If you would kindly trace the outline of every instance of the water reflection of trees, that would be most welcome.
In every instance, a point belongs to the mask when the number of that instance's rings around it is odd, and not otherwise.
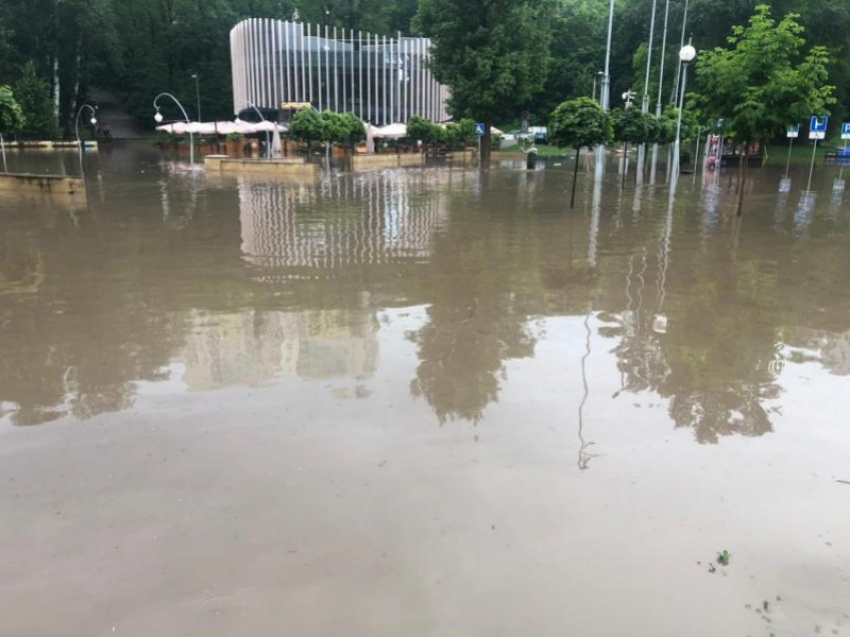
[[[83,418],[126,408],[134,402],[139,380],[162,380],[175,359],[186,365],[185,383],[196,389],[255,383],[289,373],[305,378],[372,375],[378,362],[376,309],[395,306],[425,305],[425,322],[409,335],[419,356],[410,392],[427,401],[441,422],[453,419],[481,420],[488,404],[498,400],[509,360],[533,356],[537,341],[536,317],[594,315],[593,328],[612,340],[623,393],[653,391],[667,399],[675,426],[692,428],[701,443],[732,434],[755,436],[771,431],[769,401],[780,394],[776,379],[782,355],[794,360],[817,360],[836,373],[847,373],[847,302],[834,296],[835,281],[846,275],[849,262],[828,237],[814,248],[778,228],[772,214],[765,227],[745,227],[736,257],[731,256],[725,222],[709,209],[710,224],[683,199],[670,217],[650,197],[630,215],[616,190],[585,197],[584,209],[567,210],[560,187],[543,187],[545,173],[502,174],[479,186],[474,176],[433,170],[351,176],[306,187],[245,182],[199,193],[197,214],[176,225],[159,213],[164,192],[173,218],[191,203],[184,186],[159,188],[153,177],[127,215],[106,208],[77,214],[77,224],[65,214],[5,213],[0,242],[0,412],[16,404],[15,424],[36,424],[70,414]],[[808,240],[818,241],[824,222],[814,215]],[[755,243],[751,237],[765,231],[777,234]],[[797,349],[783,354],[783,342]]]
[[[665,232],[661,240],[648,243],[654,250],[658,245],[659,257],[646,263],[646,255],[634,256],[626,275],[627,309],[620,315],[619,343],[615,349],[623,379],[623,390],[637,392],[652,390],[669,399],[669,412],[677,427],[692,427],[699,442],[716,442],[720,436],[734,434],[758,436],[771,431],[772,427],[764,402],[779,396],[774,363],[780,356],[777,324],[781,321],[783,308],[778,303],[778,280],[757,254],[742,255],[738,260],[731,259],[727,247],[719,243],[705,244],[699,249],[677,250],[675,244],[665,255]],[[676,224],[701,223],[687,218],[680,209]],[[666,299],[662,312],[658,299]],[[668,268],[666,258],[673,258]]]

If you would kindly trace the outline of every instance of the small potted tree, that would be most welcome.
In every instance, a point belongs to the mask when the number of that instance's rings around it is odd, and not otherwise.
[[[548,133],[550,142],[559,147],[573,147],[576,151],[574,173],[572,182],[571,207],[574,207],[576,182],[581,148],[586,146],[589,150],[612,139],[613,133],[611,119],[598,102],[589,98],[583,97],[563,102],[555,109],[550,118]]]

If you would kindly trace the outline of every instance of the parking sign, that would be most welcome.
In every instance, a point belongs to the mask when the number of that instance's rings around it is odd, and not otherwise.
[[[809,139],[820,140],[825,139],[828,122],[828,117],[824,116],[820,117],[816,116],[812,116],[810,122]]]
[[[841,129],[841,139],[846,140],[850,139],[850,122],[843,122]]]

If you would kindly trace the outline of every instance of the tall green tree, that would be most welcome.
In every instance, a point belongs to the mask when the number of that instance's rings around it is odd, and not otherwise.
[[[423,34],[432,38],[432,69],[437,80],[450,87],[449,112],[456,118],[472,118],[485,124],[485,134],[482,140],[481,166],[488,166],[491,144],[491,126],[496,121],[514,118],[543,87],[550,59],[550,24],[554,0],[482,0],[471,3],[467,0],[421,0],[414,24]]]
[[[696,70],[702,110],[709,118],[724,117],[730,125],[736,140],[743,144],[744,151],[741,163],[738,215],[742,214],[742,206],[750,142],[762,142],[773,137],[787,125],[801,121],[813,114],[828,114],[828,107],[835,102],[834,87],[828,84],[828,52],[820,45],[805,51],[804,28],[798,23],[796,14],[788,14],[778,23],[773,19],[769,5],[759,5],[746,26],[735,26],[728,40],[729,48],[717,48],[701,55],[697,62]]]
[[[5,151],[5,140],[4,135],[18,130],[26,123],[20,106],[15,99],[14,94],[11,88],[5,85],[0,87],[0,153],[2,153],[2,164],[4,173],[7,169]]]
[[[48,83],[39,77],[32,62],[28,62],[24,67],[23,73],[15,86],[15,92],[18,102],[26,115],[26,123],[20,130],[20,134],[26,139],[54,139],[59,135]]]

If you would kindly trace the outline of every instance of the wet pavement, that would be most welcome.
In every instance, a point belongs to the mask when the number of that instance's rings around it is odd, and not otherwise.
[[[550,160],[550,169],[528,172],[507,163],[485,174],[449,167],[324,175],[316,184],[207,175],[141,145],[115,145],[85,156],[87,192],[83,202],[0,197],[0,635],[439,635],[726,636],[850,634],[850,194],[830,192],[839,168],[817,168],[814,198],[801,195],[809,166],[793,166],[791,192],[778,192],[784,165],[750,172],[744,215],[736,218],[736,171],[706,178],[683,175],[672,198],[667,185],[621,186],[613,164],[600,186],[580,172],[576,208],[569,210],[570,160]],[[78,157],[73,153],[10,154],[10,170],[78,174]]]

